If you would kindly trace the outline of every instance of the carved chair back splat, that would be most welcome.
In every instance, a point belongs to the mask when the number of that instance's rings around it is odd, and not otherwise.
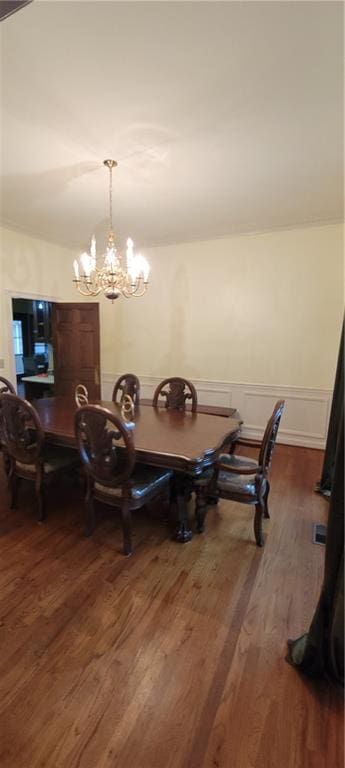
[[[78,409],[75,416],[75,426],[77,442],[81,457],[88,473],[93,481],[110,487],[114,487],[125,484],[132,472],[135,462],[135,449],[132,435],[120,419],[110,411],[97,405],[85,405]]]
[[[192,382],[180,377],[172,377],[164,380],[157,386],[154,394],[152,403],[153,407],[157,407],[159,404],[159,400],[163,400],[165,408],[169,409],[182,411],[186,410],[186,402],[191,400],[191,411],[196,413],[197,407],[197,392]]]
[[[134,407],[138,407],[140,403],[140,383],[138,378],[135,374],[128,373],[121,376],[116,382],[113,390],[112,399],[114,403],[118,402],[121,403],[126,395],[130,396],[134,404]]]

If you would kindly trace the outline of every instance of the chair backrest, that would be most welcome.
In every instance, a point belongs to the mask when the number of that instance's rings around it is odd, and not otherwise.
[[[7,393],[17,394],[16,393],[16,391],[14,387],[10,381],[5,378],[0,376],[0,394]]]
[[[152,406],[157,407],[159,403],[159,399],[165,399],[164,406],[168,409],[184,411],[186,408],[186,401],[191,399],[191,409],[194,413],[197,409],[197,394],[194,385],[189,381],[180,377],[172,377],[164,380],[157,386],[153,397]]]
[[[75,432],[80,455],[88,473],[95,481],[104,485],[113,487],[125,484],[128,480],[133,470],[135,462],[135,448],[132,434],[118,417],[110,411],[97,405],[86,405],[79,408],[75,415]]]
[[[130,396],[133,402],[135,407],[138,407],[140,403],[140,383],[138,378],[135,374],[128,373],[121,376],[116,382],[113,390],[112,399],[114,403],[119,402],[121,404],[126,394]]]
[[[78,384],[75,388],[74,397],[75,395],[75,400],[77,407],[81,407],[82,405],[86,405],[89,403],[88,396],[88,392],[87,388],[83,385],[82,384]]]
[[[4,393],[0,395],[0,434],[1,442],[5,447],[8,454],[13,458],[25,464],[33,464],[37,462],[42,452],[44,441],[44,432],[39,417],[37,413],[31,404],[12,393]]]
[[[270,466],[273,451],[281,418],[285,405],[285,400],[279,400],[275,405],[271,416],[267,423],[260,450],[259,459],[259,463],[264,469],[267,472]]]

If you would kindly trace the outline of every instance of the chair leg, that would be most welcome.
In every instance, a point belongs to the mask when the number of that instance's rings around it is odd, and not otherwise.
[[[264,506],[264,517],[268,519],[270,518],[268,507],[268,497],[270,489],[270,485],[268,479],[267,481],[267,487],[263,498]]]
[[[10,500],[10,509],[14,509],[16,504],[18,491],[19,481],[19,479],[13,471],[11,471],[9,476],[9,480]]]
[[[217,505],[219,501],[219,493],[217,489],[217,483],[219,471],[214,471],[212,479],[209,484],[206,503],[209,505]]]
[[[264,504],[259,500],[255,505],[254,530],[255,537],[256,543],[259,547],[262,547],[264,543],[262,531],[262,519],[264,512]]]
[[[167,484],[162,495],[163,518],[164,522],[168,523],[170,520],[171,503],[170,486],[168,482]]]
[[[176,472],[173,476],[172,482],[170,487],[171,491],[171,506],[177,516],[178,528],[174,536],[175,540],[181,543],[186,543],[192,539],[192,532],[188,526],[188,499],[191,493],[193,487],[192,483],[192,479],[182,473]]]
[[[195,507],[196,527],[199,534],[204,531],[204,523],[207,510],[207,506],[208,498],[204,487],[196,487],[195,492],[196,500]]]
[[[124,500],[122,504],[122,519],[123,539],[123,543],[124,555],[128,556],[132,554],[132,549],[131,526],[131,513],[128,501]]]
[[[44,497],[43,480],[42,471],[40,468],[36,471],[35,488],[37,500],[38,518],[38,522],[43,522],[45,518],[45,510]]]
[[[7,452],[3,449],[3,460],[4,470],[7,477],[8,478],[9,478],[11,467],[11,461],[10,457]]]
[[[86,496],[85,503],[87,515],[87,520],[84,533],[85,537],[90,537],[94,531],[95,525],[95,515],[94,502],[92,494],[92,490],[89,481],[88,483]]]

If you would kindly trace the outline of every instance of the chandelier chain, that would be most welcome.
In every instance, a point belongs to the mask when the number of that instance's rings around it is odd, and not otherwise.
[[[110,180],[109,187],[109,212],[110,228],[110,232],[113,233],[113,222],[112,203],[113,199],[112,190],[112,165],[109,165]]]

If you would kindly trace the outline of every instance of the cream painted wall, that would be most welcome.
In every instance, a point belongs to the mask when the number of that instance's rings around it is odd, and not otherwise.
[[[43,297],[49,299],[61,299],[72,300],[68,290],[64,287],[66,283],[67,250],[7,229],[1,229],[0,264],[0,320],[1,324],[0,345],[0,358],[4,360],[4,367],[0,370],[0,374],[13,380],[13,359],[11,343],[11,295],[21,297],[32,296]]]
[[[101,331],[101,373],[111,376],[126,371],[134,371],[140,376],[184,375],[193,379],[270,384],[328,389],[332,387],[339,342],[343,308],[343,227],[339,224],[257,234],[152,249],[146,252],[152,267],[151,283],[147,295],[141,299],[119,300],[112,305],[102,297],[100,301]],[[71,281],[74,252],[9,230],[2,230],[0,254],[0,358],[5,362],[0,374],[10,377],[11,337],[10,293],[20,296],[30,295],[66,301],[80,300]]]
[[[250,235],[150,249],[145,252],[152,266],[152,278],[148,293],[144,298],[113,305],[114,319],[121,336],[116,359],[110,346],[104,349],[104,373],[131,371],[144,376],[182,375],[189,378],[216,381],[246,382],[318,388],[332,388],[333,384],[343,310],[343,249],[344,228],[340,223]]]
[[[11,296],[24,297],[34,297],[64,301],[78,301],[83,299],[75,290],[72,281],[72,264],[76,252],[34,238],[24,234],[6,229],[2,229],[0,233],[0,358],[5,364],[0,369],[0,375],[13,379],[13,362],[11,328]],[[110,307],[102,307],[101,314],[101,327],[106,317],[105,325],[110,326],[111,318],[107,319],[107,309],[110,316]],[[103,345],[107,351],[107,342]]]

